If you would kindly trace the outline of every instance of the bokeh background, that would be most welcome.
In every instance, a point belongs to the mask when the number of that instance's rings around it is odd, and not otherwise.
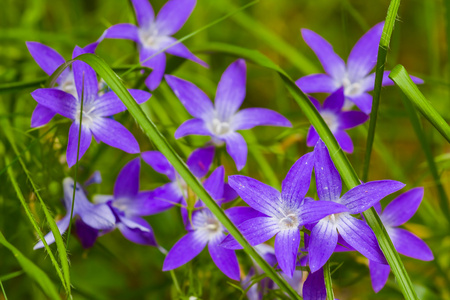
[[[0,230],[11,243],[46,272],[57,286],[59,280],[44,250],[32,251],[37,238],[8,178],[4,157],[14,159],[15,155],[4,135],[4,130],[12,130],[25,162],[47,205],[58,218],[66,213],[61,203],[63,178],[74,175],[75,170],[67,168],[65,153],[69,124],[49,125],[36,130],[30,130],[30,117],[36,103],[29,94],[46,81],[46,75],[36,64],[27,50],[25,41],[38,41],[50,46],[69,59],[75,45],[83,46],[96,40],[107,27],[114,24],[135,21],[133,9],[128,0],[100,1],[0,0],[0,97],[3,108],[1,117],[11,124],[0,129]],[[322,70],[317,59],[301,38],[300,28],[308,28],[318,33],[332,43],[336,52],[345,59],[355,42],[371,27],[385,18],[389,0],[362,1],[338,0],[291,0],[275,1],[263,0],[244,11],[236,14],[185,41],[186,45],[210,65],[210,69],[172,57],[169,62],[169,72],[194,82],[212,97],[223,70],[236,58],[225,55],[204,52],[212,42],[220,42],[258,50],[277,63],[295,79]],[[170,274],[161,271],[164,256],[155,248],[137,245],[128,241],[117,230],[100,238],[91,249],[83,249],[76,238],[72,239],[69,249],[74,299],[177,299],[194,295],[202,299],[239,299],[241,292],[212,263],[207,250],[187,265],[176,270],[176,275],[183,291],[182,295],[176,292]],[[436,260],[427,262],[401,257],[421,299],[450,299],[450,226],[440,208],[436,186],[430,174],[423,151],[403,105],[404,97],[396,86],[383,88],[373,156],[371,162],[370,180],[393,179],[406,183],[408,188],[425,186],[425,197],[419,210],[405,227],[426,241],[433,251]],[[450,77],[447,21],[449,14],[443,0],[410,0],[402,3],[391,43],[386,70],[402,63],[411,74],[426,79],[421,90],[446,120],[450,120]],[[304,139],[310,123],[287,92],[281,79],[272,71],[248,63],[247,96],[243,107],[267,107],[283,113],[295,126],[291,129],[260,127],[244,133],[250,150],[248,162],[242,173],[270,183],[261,156],[275,172],[276,178],[281,181],[294,161],[309,150]],[[356,253],[333,254],[333,286],[338,299],[403,299],[392,274],[385,288],[376,295],[371,288],[367,260]],[[164,82],[143,107],[181,156],[186,158],[192,150],[204,144],[208,138],[190,137],[176,141],[173,137],[174,130],[190,116]],[[94,143],[79,164],[79,178],[82,183],[96,170],[101,172],[103,183],[87,187],[90,194],[111,194],[118,171],[134,156],[102,144]],[[0,246],[0,276],[9,299],[47,299],[39,287],[23,273],[13,255],[4,247]],[[214,21],[248,2],[233,0],[198,0],[197,6],[186,24],[175,36],[180,38]],[[139,60],[134,42],[122,40],[105,40],[96,52],[120,74]],[[147,217],[161,246],[168,249],[185,233],[178,209],[174,208],[161,214]],[[449,174],[450,156],[448,143],[423,119],[422,124],[446,190],[450,194]],[[11,167],[34,214],[44,231],[48,231],[42,211],[20,165],[16,161]],[[350,131],[355,144],[355,152],[348,156],[355,169],[361,175],[368,124]],[[128,113],[124,112],[117,117],[137,138],[143,151],[156,149]],[[166,178],[144,164],[141,173],[141,189],[152,189],[166,182]],[[128,87],[143,87],[141,72],[132,72],[123,78]],[[233,162],[222,150],[218,159],[225,165],[228,175],[236,173]],[[244,253],[238,253],[243,273],[247,272],[250,262]],[[158,11],[165,1],[151,0],[154,10]],[[393,196],[381,201],[384,206]],[[322,100],[325,95],[315,95]]]

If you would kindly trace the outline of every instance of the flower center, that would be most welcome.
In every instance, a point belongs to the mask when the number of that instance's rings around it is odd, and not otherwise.
[[[214,118],[212,121],[211,130],[213,134],[218,136],[223,135],[224,135],[230,132],[230,124],[227,122],[223,122],[218,119],[219,118]]]
[[[77,93],[72,70],[64,79],[61,83],[59,87],[62,91],[66,92],[76,97],[77,97]]]
[[[77,108],[75,115],[75,122],[79,122],[80,120],[80,114],[82,114],[82,125],[89,127],[92,125],[96,117],[96,115],[92,112],[95,110],[95,106],[92,106],[86,105],[83,107],[83,111],[81,111],[81,103]]]
[[[326,111],[322,111],[321,114],[322,117],[329,128],[333,133],[338,129],[338,124],[336,115],[334,113]]]
[[[140,29],[139,32],[139,37],[144,47],[149,48],[156,49],[164,38],[164,36],[159,35],[158,29],[157,29],[155,25],[151,25],[146,29]]]
[[[280,219],[279,224],[282,230],[283,229],[290,229],[295,228],[299,226],[299,223],[298,218],[296,214],[291,213]]]
[[[345,77],[342,82],[344,89],[344,94],[347,96],[355,96],[361,94],[361,84],[357,82],[353,83],[347,78]]]

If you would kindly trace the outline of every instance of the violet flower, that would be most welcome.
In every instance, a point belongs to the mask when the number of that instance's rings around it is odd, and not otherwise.
[[[116,227],[120,230],[124,237],[132,242],[139,244],[153,246],[157,246],[153,230],[146,220],[140,217],[154,213],[148,205],[149,197],[150,192],[139,192],[139,180],[141,163],[139,157],[132,160],[124,166],[117,177],[114,187],[114,194],[110,196],[106,195],[99,195],[93,198],[95,203],[105,203],[110,206],[116,218]]]
[[[352,247],[371,260],[381,263],[386,263],[384,256],[380,249],[375,235],[369,226],[363,221],[351,216],[351,214],[359,214],[368,209],[388,195],[397,191],[405,186],[403,183],[391,180],[372,181],[356,186],[341,196],[342,185],[340,176],[333,163],[329,155],[328,150],[322,140],[319,140],[314,150],[315,162],[314,168],[315,172],[317,192],[320,202],[334,202],[346,206],[348,211],[328,216],[319,221],[314,227],[311,232],[311,237],[309,245],[309,264],[312,272],[319,270],[326,262],[334,251],[338,240],[338,230],[341,237]]]
[[[316,99],[309,97],[311,101],[319,112],[332,133],[343,150],[348,153],[352,153],[354,148],[352,140],[345,130],[355,127],[365,122],[369,118],[365,113],[358,111],[342,111],[345,99],[343,88],[340,88],[328,97],[325,100],[322,107]],[[319,136],[312,124],[308,131],[307,140],[307,146],[311,147],[315,145],[319,139]]]
[[[41,105],[63,116],[73,120],[69,133],[66,158],[69,168],[76,163],[77,155],[78,138],[80,141],[80,159],[89,148],[93,135],[97,142],[101,141],[111,146],[122,150],[129,153],[139,153],[139,144],[131,133],[121,124],[109,117],[113,115],[126,110],[126,107],[115,93],[111,91],[99,96],[98,91],[98,83],[96,73],[90,66],[83,62],[76,60],[73,64],[73,73],[77,95],[73,95],[57,88],[44,88],[38,89],[31,93],[34,99]],[[129,91],[139,104],[148,100],[152,96],[147,92],[139,90],[130,89]],[[73,54],[73,57],[86,53],[81,48],[76,47]],[[79,137],[80,127],[80,114],[82,112],[81,137]],[[83,104],[83,111],[81,112],[81,96],[84,95]]]
[[[432,251],[419,237],[404,229],[398,227],[408,221],[416,212],[423,198],[424,192],[424,188],[415,188],[402,194],[389,203],[383,212],[379,203],[374,206],[378,213],[392,241],[397,252],[410,257],[425,261],[429,261],[434,259]],[[378,292],[383,288],[387,281],[390,271],[390,266],[380,264],[369,260],[370,274],[374,291]]]
[[[87,198],[81,186],[77,183],[75,194],[75,200],[73,212],[73,218],[77,232],[83,247],[87,248],[93,245],[97,237],[99,230],[109,230],[114,227],[115,221],[115,217],[108,205],[104,204],[92,204]],[[64,205],[66,209],[66,215],[60,220],[56,224],[61,235],[68,229],[70,222],[73,196],[74,182],[72,178],[66,178],[63,180],[64,200]],[[55,240],[53,233],[49,232],[44,238],[48,244],[52,244]],[[43,242],[39,241],[34,247],[34,249],[44,248]]]
[[[384,21],[376,25],[360,38],[351,51],[346,64],[334,51],[332,45],[313,31],[306,29],[301,30],[303,38],[308,45],[315,53],[327,74],[315,74],[304,76],[295,82],[304,93],[331,93],[342,87],[344,88],[344,92],[346,99],[344,106],[345,111],[355,105],[362,111],[367,114],[371,113],[372,101],[372,96],[366,92],[373,91],[375,79],[375,73],[368,74],[376,66],[378,48],[384,24]],[[385,86],[395,84],[388,77],[390,71],[384,71],[382,85]],[[417,84],[424,83],[421,79],[411,76],[412,80]]]
[[[152,7],[148,0],[131,0],[136,14],[138,26],[126,23],[113,25],[105,31],[100,39],[96,42],[85,47],[85,50],[94,51],[98,44],[105,38],[124,39],[128,39],[137,43],[139,47],[139,60],[143,65],[152,69],[152,72],[145,81],[147,87],[151,90],[156,89],[159,85],[165,72],[166,62],[166,56],[164,52],[187,59],[191,60],[205,67],[209,66],[193,54],[182,43],[178,43],[165,50],[164,49],[178,41],[171,36],[179,31],[191,14],[196,4],[196,0],[169,0],[161,9],[156,17]],[[155,54],[163,50],[163,53]]]
[[[315,222],[329,215],[349,211],[344,205],[338,203],[321,201],[305,201],[305,196],[309,188],[314,161],[314,153],[310,152],[304,155],[292,166],[282,184],[282,192],[249,177],[239,175],[229,176],[229,183],[246,203],[264,215],[257,217],[249,216],[248,220],[237,226],[252,246],[263,243],[276,235],[275,242],[275,253],[280,268],[287,276],[292,277],[295,270],[300,241],[300,234],[299,230],[303,225]],[[221,245],[225,248],[234,249],[242,248],[232,236],[228,236]]]
[[[206,135],[212,137],[212,141],[215,145],[219,146],[225,143],[227,151],[235,162],[238,170],[240,170],[245,166],[247,157],[247,145],[242,136],[236,131],[252,128],[256,126],[266,125],[290,127],[291,123],[282,115],[274,111],[263,108],[249,108],[238,111],[245,97],[246,89],[246,65],[244,59],[238,59],[227,68],[223,74],[217,88],[214,105],[205,93],[192,83],[170,75],[165,76],[167,82],[186,109],[195,118],[186,121],[179,127],[175,133],[176,139],[189,135]]]

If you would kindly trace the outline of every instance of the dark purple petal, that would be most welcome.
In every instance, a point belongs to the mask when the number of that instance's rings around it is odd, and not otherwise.
[[[319,136],[317,132],[313,126],[310,126],[307,136],[307,145],[308,147],[312,147],[315,146],[320,137]]]
[[[184,58],[195,62],[207,68],[209,67],[207,63],[197,57],[191,52],[189,50],[185,45],[181,43],[177,43],[166,50],[166,52],[172,55]],[[169,44],[170,45],[178,41],[174,38],[168,36],[167,40]]]
[[[281,196],[280,192],[272,187],[265,184],[255,179],[246,176],[240,175],[234,175],[228,177],[228,182],[231,186],[247,204],[264,214],[270,216],[277,216],[279,213],[279,205],[282,204]]]
[[[340,79],[344,74],[346,69],[344,61],[335,53],[331,44],[330,44],[318,34],[310,30],[306,29],[301,29],[302,36],[305,41],[309,47],[313,50],[321,63],[325,71],[334,78]]]
[[[141,158],[157,172],[166,175],[173,182],[176,178],[176,171],[167,159],[163,154],[157,151],[149,151],[141,153]]]
[[[191,82],[181,79],[171,75],[166,75],[165,78],[168,84],[186,109],[191,115],[197,118],[207,119],[209,117],[213,115],[213,111],[214,109],[211,101],[205,93]]]
[[[365,112],[355,111],[345,111],[340,114],[339,119],[339,127],[342,129],[349,129],[357,126],[361,124],[362,124],[368,120],[369,116],[364,113]]]
[[[140,27],[144,27],[144,28],[150,25],[154,20],[154,11],[149,1],[147,0],[131,0],[132,3],[136,14],[136,18],[138,23]]]
[[[144,61],[144,60],[150,56],[145,57],[145,59],[140,59],[142,65],[148,67],[152,69],[152,71],[145,81],[146,86],[152,91],[158,87],[163,77],[165,71],[166,63],[166,57],[164,53],[160,53],[148,60]],[[140,51],[143,52],[143,50]]]
[[[180,203],[182,196],[176,183],[168,183],[152,191],[140,192],[134,200],[128,202],[126,207],[129,214],[139,216],[144,216],[156,214],[171,208],[177,203]]]
[[[214,170],[208,178],[204,181],[203,185],[206,190],[211,196],[214,200],[218,200],[222,198],[224,189],[224,181],[225,171],[223,166],[220,166]]]
[[[81,96],[83,95],[83,100],[85,105],[93,101],[97,98],[98,94],[98,82],[96,72],[87,63],[80,61],[76,61],[72,64],[72,68],[74,76],[75,85],[77,90],[78,100],[82,98]],[[82,48],[76,46],[73,52],[73,58],[86,53]]]
[[[279,113],[269,109],[263,108],[248,108],[240,111],[236,113],[232,120],[231,126],[235,130],[239,130],[250,129],[256,126],[272,126],[293,127],[289,120]]]
[[[372,101],[373,99],[371,95],[365,92],[363,93],[358,95],[352,96],[348,96],[347,94],[346,98],[353,102],[361,111],[367,114],[370,114],[372,106]]]
[[[223,73],[217,88],[215,100],[215,106],[218,116],[221,121],[228,121],[231,116],[239,109],[245,97],[246,91],[246,64],[244,59],[238,59],[229,66]]]
[[[338,216],[337,225],[338,230],[343,239],[355,249],[370,260],[377,262],[386,264],[387,263],[381,250],[376,239],[375,235],[371,229],[366,223],[351,216],[342,214]]]
[[[202,119],[194,118],[196,119],[191,119],[186,121],[178,127],[174,135],[176,139],[178,139],[188,135],[209,135],[211,134],[205,123]]]
[[[347,64],[349,76],[351,81],[355,81],[359,79],[363,78],[373,69],[376,64],[377,58],[378,48],[380,41],[384,24],[384,21],[371,28],[368,32],[363,35],[355,45],[352,50],[348,58]]]
[[[84,249],[90,248],[94,245],[96,240],[99,235],[99,231],[89,226],[80,219],[75,219],[75,224],[76,232]]]
[[[68,211],[66,215],[60,220],[56,222],[56,224],[61,235],[63,235],[68,228],[69,227],[70,219],[70,211]],[[49,245],[55,242],[55,239],[53,234],[51,231],[45,235],[44,238],[48,245]],[[44,245],[42,241],[40,241],[34,246],[33,250],[39,249],[44,247]]]
[[[38,42],[26,42],[27,47],[29,51],[33,58],[39,66],[46,74],[50,76],[59,66],[65,63],[65,59],[55,50],[45,45]]]
[[[130,221],[138,224],[147,230],[143,230],[137,227],[129,227],[124,223],[118,223],[118,227],[124,237],[132,242],[143,245],[153,246],[157,247],[157,243],[155,238],[153,229],[151,227],[144,219],[137,217],[129,217]],[[122,222],[124,218],[120,218]]]
[[[336,113],[340,112],[341,111],[345,101],[344,91],[345,90],[341,87],[326,98],[323,105],[323,109],[326,110]]]
[[[38,103],[34,111],[33,112],[31,119],[31,127],[33,128],[42,126],[50,122],[51,120],[56,114],[54,111]]]
[[[197,178],[201,178],[205,176],[208,172],[211,166],[212,162],[214,158],[215,150],[215,146],[210,146],[206,147],[197,149],[191,153],[187,160],[186,164],[187,164],[190,170]]]
[[[299,207],[301,202],[306,195],[309,189],[311,180],[312,170],[314,166],[314,154],[315,153],[311,152],[304,155],[298,159],[290,169],[282,183],[282,188],[281,197],[285,203],[287,203],[290,208]]]
[[[323,300],[327,299],[327,296],[325,284],[323,272],[323,268],[313,273],[309,273],[309,274],[304,284],[303,289],[303,299],[306,300]]]
[[[232,207],[228,209],[225,212],[230,219],[235,225],[239,225],[244,222],[250,219],[252,219],[258,217],[267,217],[267,216],[260,212],[250,207]]]
[[[122,150],[128,153],[138,153],[140,152],[138,143],[134,136],[123,125],[116,121],[108,118],[101,118],[94,121],[91,129],[93,134],[96,139],[101,141],[111,146]]]
[[[309,245],[308,249],[309,259],[309,264],[311,272],[315,272],[321,268],[328,260],[330,258],[336,247],[338,239],[338,235],[335,223],[328,219],[323,219],[316,224],[311,232],[311,236]]]
[[[248,151],[246,142],[242,136],[242,135],[236,132],[233,132],[228,134],[223,137],[226,143],[226,149],[229,155],[231,156],[235,163],[238,171],[242,170],[246,163],[247,157],[247,153]]]
[[[350,137],[345,131],[341,130],[337,130],[337,131],[333,133],[342,150],[348,153],[353,153],[354,148],[353,143]]]
[[[299,215],[300,219],[300,225],[303,225],[316,222],[329,215],[338,213],[347,212],[348,210],[344,205],[330,201],[313,201],[305,203],[303,206],[302,204],[301,210]]]
[[[293,228],[291,229],[282,230],[276,235],[275,242],[275,252],[276,256],[279,266],[285,275],[286,274],[290,279],[293,276],[296,264],[296,260],[301,237],[300,238],[300,233],[298,228]]]
[[[425,261],[430,261],[434,259],[433,253],[426,243],[422,241],[419,237],[404,229],[399,228],[395,228],[388,231],[396,250],[400,253],[406,256]]]
[[[140,41],[139,35],[138,33],[138,29],[135,25],[126,23],[121,23],[123,24],[117,24],[110,27],[106,30],[103,36],[103,38],[117,39],[128,39],[134,41],[137,43],[141,42]],[[86,46],[84,49],[86,50]]]
[[[298,87],[305,93],[331,93],[335,91],[338,87],[338,86],[333,78],[326,74],[313,74],[302,77],[295,82]]]
[[[193,10],[196,4],[196,0],[169,0],[161,9],[158,14],[156,18],[156,22],[159,32],[163,35],[172,35],[178,31],[185,23],[189,17]]]
[[[110,91],[97,98],[95,102],[95,107],[93,111],[99,116],[103,117],[107,117],[127,110],[127,107],[123,103],[121,99],[112,91]],[[146,101],[151,97],[150,93],[141,90],[133,89],[128,90],[138,104],[140,104]]]
[[[124,198],[132,198],[136,196],[139,191],[139,180],[141,163],[139,156],[126,164],[119,173],[115,182],[114,189],[114,195],[115,199]]]
[[[339,202],[346,206],[351,214],[358,214],[363,212],[371,207],[382,199],[388,195],[397,191],[403,188],[406,185],[398,181],[388,180],[383,180],[379,181],[373,181],[362,184],[353,188],[343,195]]]
[[[66,155],[66,159],[69,167],[71,167],[76,164],[77,160],[78,141],[80,138],[79,156],[80,160],[89,147],[92,139],[92,135],[90,130],[86,128],[86,126],[81,125],[81,137],[79,138],[80,127],[78,122],[74,121],[69,130],[68,142]]]
[[[209,243],[208,248],[210,255],[212,259],[216,265],[225,275],[234,280],[240,281],[240,275],[239,266],[236,254],[234,250],[226,249],[219,245],[221,241],[220,239],[216,239],[216,240]]]
[[[314,155],[315,161],[314,166],[316,182],[317,192],[320,200],[331,201],[337,201],[340,197],[342,186],[341,178],[333,162],[330,157],[328,150],[326,146],[322,140],[319,140],[316,145],[314,149]]]
[[[377,263],[369,260],[369,264],[370,274],[373,290],[377,293],[384,287],[388,279],[390,271],[390,267],[389,265]]]
[[[420,205],[424,195],[424,187],[418,187],[404,193],[399,196],[387,205],[382,215],[382,220],[386,225],[393,226],[399,226],[403,224],[411,218],[415,213]]]
[[[222,204],[236,199],[238,196],[238,195],[235,191],[229,184],[225,183],[224,186],[224,192],[222,197],[218,203]]]
[[[322,106],[318,100],[311,96],[308,96],[308,98],[314,106],[318,111],[320,113],[322,110]]]
[[[163,271],[168,271],[179,267],[183,265],[191,260],[201,252],[206,245],[208,241],[207,236],[202,235],[198,230],[189,232],[178,241],[172,248],[167,255],[163,264]]]
[[[77,99],[70,94],[58,89],[54,88],[43,88],[35,90],[31,93],[32,97],[41,105],[51,110],[55,113],[57,113],[67,118],[74,119],[76,114],[77,104]]]
[[[258,245],[265,242],[277,234],[280,230],[277,220],[275,218],[267,217],[257,217],[241,223],[238,227],[241,232],[249,243],[253,246]],[[229,235],[222,241],[221,246],[228,249],[242,249],[242,246],[235,240],[233,236]]]

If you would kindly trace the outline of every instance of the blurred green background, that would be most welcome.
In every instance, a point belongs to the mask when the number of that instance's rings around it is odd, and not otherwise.
[[[113,24],[136,21],[131,4],[127,0],[100,1],[0,0],[0,97],[2,106],[0,138],[0,230],[11,243],[46,272],[58,287],[59,280],[45,250],[32,251],[37,238],[8,178],[4,157],[12,160],[16,157],[3,131],[11,130],[28,169],[48,207],[59,217],[66,213],[61,203],[63,177],[74,176],[74,168],[68,169],[64,160],[69,124],[50,125],[30,131],[30,117],[36,103],[29,94],[47,77],[27,51],[25,41],[39,41],[53,48],[69,60],[75,45],[83,46],[96,40],[107,27]],[[354,44],[365,31],[385,18],[389,1],[314,0],[262,1],[185,41],[186,45],[210,65],[209,70],[192,62],[171,58],[168,69],[171,73],[194,82],[213,98],[216,86],[223,71],[236,58],[203,52],[211,42],[220,42],[258,50],[276,62],[295,79],[322,70],[317,59],[301,38],[300,28],[308,28],[320,34],[334,46],[335,51],[345,59]],[[383,88],[369,180],[394,179],[406,183],[408,189],[418,186],[425,186],[425,197],[415,217],[406,225],[407,229],[424,239],[433,250],[436,259],[430,263],[401,257],[421,299],[450,299],[450,226],[440,209],[437,191],[422,150],[403,105],[401,92],[395,87]],[[84,250],[76,239],[72,239],[69,249],[74,299],[176,299],[181,296],[176,292],[171,275],[161,271],[164,256],[155,248],[136,245],[124,239],[119,231],[100,237],[93,248]],[[450,83],[448,57],[447,11],[443,0],[410,0],[402,3],[393,35],[386,70],[402,63],[411,74],[424,78],[426,83],[420,88],[446,120],[450,120]],[[288,94],[281,79],[274,72],[248,63],[247,96],[243,107],[269,107],[285,115],[295,126],[291,129],[260,127],[245,133],[250,150],[248,162],[242,173],[273,184],[282,180],[292,163],[308,151],[305,141],[309,123],[297,105]],[[403,299],[392,274],[385,288],[376,295],[371,288],[366,258],[355,253],[333,254],[332,261],[340,266],[333,275],[335,294],[338,299]],[[202,299],[237,299],[242,295],[212,263],[205,250],[198,258],[175,271],[184,296],[197,296]],[[164,82],[143,106],[180,155],[186,158],[192,150],[204,144],[207,138],[190,137],[175,141],[172,134],[180,124],[190,117]],[[102,173],[103,183],[89,187],[90,196],[97,193],[111,194],[117,173],[133,156],[105,145],[93,143],[79,165],[79,178],[82,183],[97,169]],[[5,247],[0,246],[0,278],[9,299],[47,299],[39,287],[21,271],[21,267]],[[186,24],[175,36],[180,38],[210,23],[247,2],[226,0],[198,0],[197,6]],[[185,233],[178,210],[174,208],[159,215],[147,217],[161,246],[168,249]],[[123,68],[139,62],[134,42],[122,40],[105,40],[96,52],[121,74]],[[428,122],[422,121],[423,127],[436,160],[443,184],[449,194],[450,147]],[[48,231],[42,211],[20,165],[16,161],[11,167],[36,219],[44,231]],[[350,131],[356,151],[348,157],[359,174],[362,168],[368,124]],[[137,138],[143,151],[153,150],[154,146],[125,111],[117,117]],[[152,189],[166,182],[166,178],[144,164],[141,173],[141,189]],[[130,88],[142,87],[142,74],[133,72],[122,78]],[[234,163],[222,150],[219,155],[229,175],[236,173]],[[277,179],[269,178],[261,166],[261,156],[267,160]],[[243,272],[247,272],[250,262],[244,253],[238,253]],[[166,1],[151,0],[157,12]],[[384,206],[393,196],[382,201]],[[314,95],[321,100],[325,95]]]

